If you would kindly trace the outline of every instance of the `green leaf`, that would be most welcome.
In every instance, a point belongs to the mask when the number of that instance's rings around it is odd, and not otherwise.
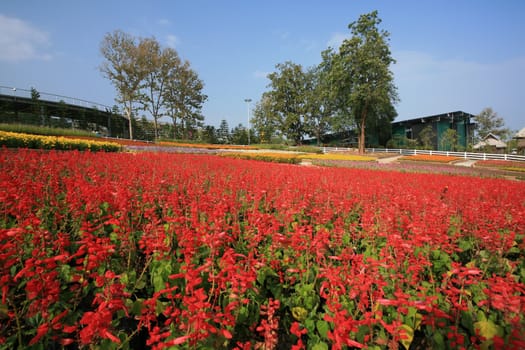
[[[315,329],[315,324],[313,320],[312,319],[308,319],[304,321],[304,325],[307,330],[308,330],[308,334],[310,334],[314,333]]]
[[[142,289],[146,286],[146,282],[144,278],[142,278],[137,281],[136,282],[134,288],[138,290]]]
[[[462,326],[469,330],[470,333],[474,333],[474,328],[473,319],[471,313],[470,313],[466,311],[462,311],[461,314],[461,321],[460,321]]]
[[[165,283],[168,282],[168,278],[172,271],[171,262],[168,260],[154,260],[151,266],[151,282],[153,285],[155,292],[157,292],[165,288]],[[140,289],[137,285],[136,288]]]
[[[323,320],[317,320],[316,325],[316,327],[319,333],[322,338],[327,339],[327,334],[329,330],[329,323]]]
[[[328,345],[324,342],[321,341],[313,345],[311,349],[314,350],[327,350],[329,349]]]
[[[463,251],[467,251],[471,249],[472,249],[473,245],[472,244],[469,240],[463,240],[465,239],[459,240],[458,245],[458,247]]]
[[[408,325],[404,324],[399,327],[402,329],[404,334],[401,337],[400,341],[404,348],[408,350],[413,340],[414,336],[414,329]]]
[[[433,348],[438,349],[444,349],[445,347],[445,342],[442,334],[438,332],[435,332],[432,337],[435,345],[437,345]]]
[[[130,311],[131,311],[131,313],[137,316],[140,316],[141,314],[142,309],[143,305],[143,299],[137,299],[133,304]]]
[[[474,324],[474,328],[478,331],[480,335],[488,340],[492,340],[494,336],[503,334],[502,333],[502,331],[501,327],[495,324],[490,320],[487,320],[483,321],[479,321],[475,323]]]
[[[156,303],[155,311],[157,315],[157,316],[164,312],[164,311],[168,305],[168,303],[157,300]]]
[[[113,244],[114,243],[119,241],[119,236],[116,232],[112,232],[109,234],[110,240]]]
[[[370,327],[366,325],[360,325],[358,331],[356,335],[356,340],[361,343],[364,343],[365,335],[370,334]]]

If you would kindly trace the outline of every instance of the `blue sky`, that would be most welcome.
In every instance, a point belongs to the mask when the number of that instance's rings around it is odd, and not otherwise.
[[[397,61],[392,67],[401,100],[396,106],[400,120],[460,110],[477,115],[485,107],[492,107],[513,131],[525,127],[525,0],[492,1],[484,0],[417,1],[393,0],[300,1],[284,0],[245,1],[179,0],[166,1],[68,0],[26,0],[22,1],[3,1],[0,10],[0,85],[28,89],[33,86],[39,91],[74,97],[109,105],[114,105],[115,89],[97,70],[103,59],[99,52],[99,46],[105,34],[120,29],[135,36],[154,37],[163,45],[174,47],[184,59],[188,59],[205,84],[205,93],[209,97],[203,109],[206,123],[217,126],[225,118],[231,128],[240,123],[247,124],[247,106],[243,99],[259,100],[268,85],[267,74],[275,70],[275,64],[291,61],[306,67],[320,63],[320,53],[329,46],[337,47],[349,33],[347,26],[362,14],[377,9],[382,20],[381,28],[389,31],[392,54]]]

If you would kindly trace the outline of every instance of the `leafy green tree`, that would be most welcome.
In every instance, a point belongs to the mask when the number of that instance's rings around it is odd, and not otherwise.
[[[247,145],[248,143],[248,132],[246,127],[241,124],[238,124],[237,126],[232,129],[231,133],[232,143],[238,145]]]
[[[268,77],[270,81],[269,85],[270,89],[263,97],[268,99],[270,116],[279,130],[290,140],[296,144],[300,144],[305,134],[305,125],[306,103],[307,96],[306,92],[308,88],[306,75],[301,65],[289,61],[284,63],[276,65],[277,71],[269,74]]]
[[[125,117],[128,119],[129,135],[129,139],[133,139],[133,119],[135,114],[137,102],[141,100],[141,88],[146,72],[144,66],[146,62],[141,58],[136,39],[132,36],[119,30],[117,30],[112,33],[106,34],[100,46],[100,51],[105,60],[99,68],[104,76],[110,80],[117,90],[117,94],[116,101],[124,106]]]
[[[40,99],[41,96],[37,89],[33,87],[32,86],[30,90],[33,113],[36,117],[40,117],[41,121],[40,119],[41,124],[45,125],[45,117],[43,111],[43,107],[41,102]]]
[[[341,61],[338,52],[336,52],[330,48],[321,53],[322,61],[319,65],[319,69],[323,72],[322,84],[323,88],[323,92],[331,103],[332,113],[329,121],[331,130],[340,133],[348,133],[356,127],[352,117],[350,105],[346,103],[348,95],[343,89],[346,76],[345,76],[341,66]]]
[[[484,138],[490,133],[497,136],[502,140],[506,140],[510,139],[511,133],[510,129],[506,128],[505,125],[504,119],[489,107],[482,110],[476,117],[475,115],[474,121],[476,124],[476,136],[478,141]]]
[[[378,17],[377,10],[367,14],[361,15],[358,20],[348,25],[353,36],[343,42],[337,53],[331,52],[324,52],[323,57],[328,60],[331,67],[329,79],[332,91],[339,110],[339,117],[345,119],[338,124],[345,125],[353,122],[358,132],[358,147],[360,153],[364,153],[367,122],[374,118],[391,117],[392,105],[398,101],[397,90],[393,82],[393,74],[390,70],[390,65],[395,62],[391,55],[388,43],[389,33],[378,28],[381,21]]]
[[[227,121],[224,119],[222,119],[219,128],[217,132],[217,136],[219,143],[226,144],[230,142],[230,132],[229,127]]]
[[[456,151],[458,147],[458,136],[456,130],[452,129],[447,129],[442,135],[440,140],[441,150],[450,151]]]
[[[37,88],[31,87],[30,91],[31,95],[31,100],[34,102],[39,100],[41,96],[40,97],[40,93],[35,89]]]
[[[429,124],[422,129],[418,136],[421,146],[425,149],[432,149],[434,144],[433,140],[435,139],[436,135],[434,131],[433,130],[432,125]]]
[[[204,118],[201,112],[203,104],[207,99],[207,95],[203,94],[204,82],[199,78],[197,73],[191,68],[189,61],[185,62],[172,71],[168,80],[166,89],[164,95],[164,99],[168,113],[173,122],[174,128],[174,132],[177,133],[178,125],[177,120],[180,120],[180,132],[183,138],[190,138],[191,130],[201,126]]]
[[[261,143],[271,143],[272,137],[276,135],[278,128],[272,109],[269,93],[265,92],[262,97],[261,101],[257,102],[253,111],[253,115],[250,121],[252,126],[251,130],[254,130],[257,134],[259,138]]]
[[[207,126],[204,126],[201,132],[201,141],[205,142],[206,143],[214,144],[218,143],[217,132],[216,128],[215,127],[210,125],[205,125]]]
[[[321,65],[308,69],[305,75],[305,130],[312,136],[316,138],[318,146],[320,145],[323,137],[330,129],[330,124],[331,118],[334,112],[334,104],[331,98],[327,77],[328,73],[324,66]]]

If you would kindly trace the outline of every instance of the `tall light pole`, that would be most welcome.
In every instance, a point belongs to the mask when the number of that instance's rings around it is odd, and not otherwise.
[[[248,145],[250,145],[250,102],[253,100],[249,98],[247,98],[243,100],[247,103],[248,121]]]

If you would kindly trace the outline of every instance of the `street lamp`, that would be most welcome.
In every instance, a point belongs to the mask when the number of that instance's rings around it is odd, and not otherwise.
[[[243,100],[247,103],[248,121],[248,145],[250,145],[250,102],[253,100],[249,98],[247,98]]]

